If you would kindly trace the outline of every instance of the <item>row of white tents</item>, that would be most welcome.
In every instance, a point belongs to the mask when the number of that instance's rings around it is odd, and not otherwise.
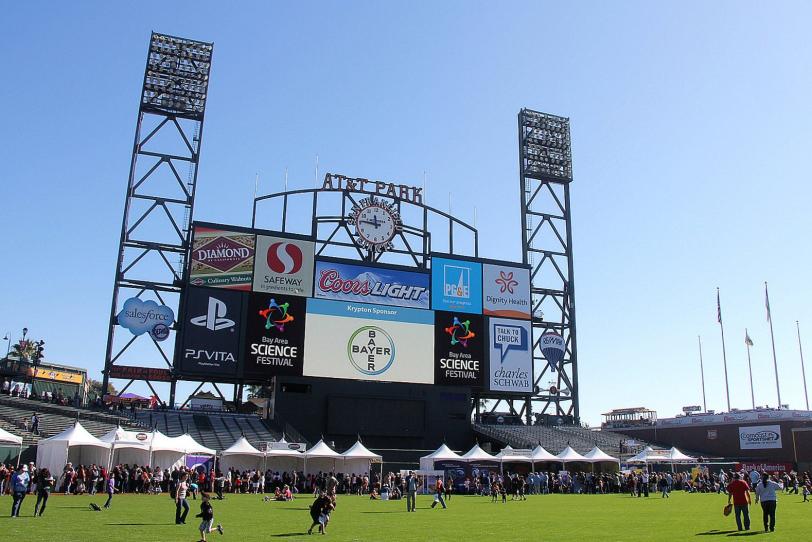
[[[248,470],[271,468],[278,471],[301,470],[305,472],[334,471],[341,467],[343,471],[360,473],[369,472],[371,463],[381,462],[382,457],[370,451],[359,441],[343,453],[336,452],[321,440],[308,450],[276,449],[261,451],[252,445],[242,436],[230,447],[220,452],[200,444],[187,434],[171,438],[158,431],[145,432],[129,431],[119,427],[98,438],[93,436],[77,421],[75,425],[54,436],[40,441],[37,450],[37,467],[46,467],[53,472],[61,472],[66,463],[90,465],[91,464],[110,466],[116,464],[156,465],[165,468],[184,465],[189,456],[208,456],[216,459],[221,470],[229,469]]]
[[[420,459],[420,471],[430,471],[435,469],[435,463],[454,461],[468,463],[491,462],[500,464],[509,463],[531,463],[534,468],[534,463],[560,463],[564,465],[571,463],[614,463],[621,464],[621,460],[603,452],[600,448],[596,446],[588,452],[582,455],[569,446],[555,456],[540,445],[528,453],[519,453],[509,446],[504,448],[497,455],[492,455],[486,452],[476,443],[469,451],[462,455],[455,453],[444,444],[430,454]],[[683,463],[696,462],[695,458],[686,455],[674,447],[669,450],[654,450],[650,447],[647,447],[637,455],[623,461],[627,463],[636,464],[667,463]]]

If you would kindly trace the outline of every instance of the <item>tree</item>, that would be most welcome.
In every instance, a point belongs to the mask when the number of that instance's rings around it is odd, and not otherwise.
[[[20,340],[12,346],[9,356],[11,358],[13,357],[22,361],[30,361],[33,357],[37,350],[37,344],[31,340]]]
[[[108,383],[107,392],[102,394],[102,382],[97,380],[92,379],[88,379],[89,389],[89,394],[94,394],[97,396],[102,397],[107,394],[114,395],[118,393],[116,389],[112,383]]]

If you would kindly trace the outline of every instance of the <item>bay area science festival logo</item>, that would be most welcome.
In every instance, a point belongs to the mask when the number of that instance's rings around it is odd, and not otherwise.
[[[464,347],[468,348],[468,341],[472,339],[477,335],[470,329],[470,320],[461,321],[458,317],[454,316],[452,325],[445,328],[445,332],[450,336],[450,344],[453,346],[459,344]]]
[[[376,326],[365,326],[358,329],[351,335],[347,344],[347,355],[354,368],[362,374],[374,376],[383,374],[391,367],[395,359],[396,348],[394,340],[385,330]]]
[[[267,331],[274,328],[280,332],[285,332],[285,325],[293,321],[295,317],[289,311],[289,303],[277,304],[276,299],[271,297],[267,308],[260,310],[258,314],[264,319],[264,326]]]

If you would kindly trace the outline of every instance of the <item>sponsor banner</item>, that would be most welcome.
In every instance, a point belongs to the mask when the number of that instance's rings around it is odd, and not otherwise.
[[[781,429],[780,425],[768,425],[766,426],[755,426],[739,427],[739,440],[741,449],[782,449]]]
[[[485,347],[486,341],[484,323],[484,317],[470,314],[436,311],[434,332],[435,358],[434,384],[470,386],[476,388],[482,388],[485,371]]]
[[[531,319],[530,269],[526,268],[492,264],[482,264],[483,314],[493,316],[522,319]]]
[[[562,336],[553,331],[547,331],[541,335],[539,342],[540,348],[550,368],[550,371],[554,373],[563,361],[566,350],[566,342]],[[552,388],[550,393],[553,393]]]
[[[190,284],[194,286],[202,286],[249,291],[252,283],[255,247],[255,234],[235,232],[196,225],[194,229],[190,263]]]
[[[240,345],[240,322],[242,311],[242,293],[223,290],[189,287],[186,291],[186,304],[181,355],[181,369],[183,373],[207,375],[235,376],[239,357]]]
[[[124,379],[143,380],[169,382],[172,380],[170,370],[161,368],[155,368],[132,366],[113,365],[109,370],[109,374],[110,378]]]
[[[77,384],[81,384],[83,381],[83,375],[79,373],[40,368],[35,370],[29,369],[28,374],[38,379],[49,380]]]
[[[432,308],[436,310],[453,311],[459,311],[478,314],[482,313],[482,265],[479,263],[460,260],[455,260],[438,257],[432,257],[432,264],[431,284],[432,292]]]
[[[307,447],[305,443],[286,442],[282,442],[268,441],[265,445],[265,451],[274,450],[285,450],[304,451]]]
[[[117,323],[127,329],[134,335],[139,336],[147,332],[157,341],[162,341],[169,337],[170,328],[174,322],[174,313],[171,308],[151,300],[144,301],[136,297],[125,300],[122,309],[117,316]]]
[[[716,424],[750,422],[758,422],[764,420],[776,421],[787,420],[808,420],[812,421],[812,412],[808,411],[788,410],[771,410],[767,411],[756,411],[742,412],[734,414],[707,414],[701,413],[673,418],[659,418],[656,425],[670,426],[674,426],[698,424]]]
[[[698,405],[692,405],[690,406],[686,406],[682,407],[682,411],[685,413],[701,412],[702,411],[702,407]]]
[[[249,298],[247,315],[245,323],[246,333],[243,373],[246,378],[252,379],[267,380],[276,375],[301,376],[304,350],[305,316],[306,299],[299,297],[252,293]]]
[[[738,463],[736,466],[736,471],[741,472],[751,472],[754,470],[760,473],[766,471],[770,474],[788,473],[793,471],[794,467],[792,463],[778,462],[764,462],[760,463],[752,462],[747,463]]]
[[[434,316],[432,312],[408,308],[371,305],[315,299],[308,300],[306,324],[304,376],[432,384],[434,380],[433,349]]]
[[[256,253],[253,280],[253,291],[260,292],[310,297],[313,291],[313,271],[315,246],[314,242],[273,236],[258,235],[256,242]]]
[[[529,321],[491,318],[488,320],[489,340],[489,389],[493,391],[501,391],[523,393],[533,392],[532,352],[531,343],[531,326]]]
[[[429,275],[424,273],[318,260],[316,264],[315,297],[319,298],[424,309],[430,309],[429,294]]]

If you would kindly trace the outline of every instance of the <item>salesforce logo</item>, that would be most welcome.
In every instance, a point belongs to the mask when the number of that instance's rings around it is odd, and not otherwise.
[[[154,301],[150,300],[145,301],[138,298],[131,298],[126,300],[122,309],[117,318],[118,324],[129,330],[137,337],[148,332],[156,341],[162,341],[169,337],[170,327],[174,321],[174,313],[171,308],[164,305],[160,305]]]

